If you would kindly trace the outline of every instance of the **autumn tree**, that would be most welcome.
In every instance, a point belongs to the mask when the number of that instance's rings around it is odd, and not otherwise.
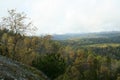
[[[34,27],[32,23],[32,22],[28,20],[27,16],[22,12],[23,13],[19,13],[14,9],[10,10],[8,10],[8,16],[7,17],[3,17],[0,23],[0,28],[3,29],[4,29],[4,28],[9,30],[17,34],[19,33],[22,34],[28,34],[30,31],[30,33],[36,29],[35,25]]]
[[[21,13],[18,12],[14,9],[10,10],[8,10],[8,16],[7,17],[3,17],[1,21],[0,22],[0,26],[1,30],[8,30],[9,34],[9,36],[12,36],[8,38],[9,44],[8,49],[11,54],[10,54],[13,60],[15,57],[16,53],[18,53],[17,50],[17,44],[18,44],[22,37],[22,35],[27,35],[35,31],[36,29],[35,25],[34,27],[31,21],[30,22],[28,18],[23,12]],[[4,34],[2,38],[2,42],[5,43],[6,43],[6,34]],[[4,45],[7,46],[7,44]]]

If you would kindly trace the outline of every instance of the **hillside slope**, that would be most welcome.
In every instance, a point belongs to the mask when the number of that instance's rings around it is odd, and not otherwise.
[[[98,32],[94,33],[80,33],[82,34],[78,33],[65,34],[59,35],[53,35],[53,39],[56,40],[71,40],[82,39],[86,38],[84,39],[89,38],[106,38],[119,37],[120,36],[120,32],[116,31],[111,31],[109,32],[100,32],[96,33]]]
[[[47,76],[46,76],[41,72],[37,70],[36,69],[25,65],[12,60],[2,56],[0,56],[0,80],[48,80]]]

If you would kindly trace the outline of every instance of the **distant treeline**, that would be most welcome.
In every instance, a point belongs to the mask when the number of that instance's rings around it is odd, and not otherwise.
[[[80,39],[66,40],[59,41],[61,42],[65,45],[69,45],[68,44],[72,46],[80,46],[84,45],[82,46],[86,45],[97,44],[110,43],[120,43],[120,36],[115,36],[117,37],[104,38],[84,38]]]

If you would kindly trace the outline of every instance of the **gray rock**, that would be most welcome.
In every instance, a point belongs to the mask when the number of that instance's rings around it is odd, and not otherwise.
[[[5,57],[1,56],[0,57],[0,80],[49,80],[47,76],[45,75],[40,71],[34,68],[23,64],[16,61],[14,61]]]

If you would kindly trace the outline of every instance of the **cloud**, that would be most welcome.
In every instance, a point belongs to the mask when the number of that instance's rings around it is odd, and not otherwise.
[[[106,31],[113,30],[120,30],[120,9],[120,1],[118,0],[29,0],[17,2],[18,1],[12,2],[14,1],[10,0],[12,5],[8,4],[8,7],[16,7],[22,11],[22,10],[26,12],[27,12],[28,16],[30,16],[32,19],[35,25],[38,26],[39,29],[37,33],[40,34],[44,33],[45,34],[50,34],[59,33],[61,34],[66,33],[91,32],[96,32],[103,31],[108,30]],[[3,0],[4,4],[6,3]]]

